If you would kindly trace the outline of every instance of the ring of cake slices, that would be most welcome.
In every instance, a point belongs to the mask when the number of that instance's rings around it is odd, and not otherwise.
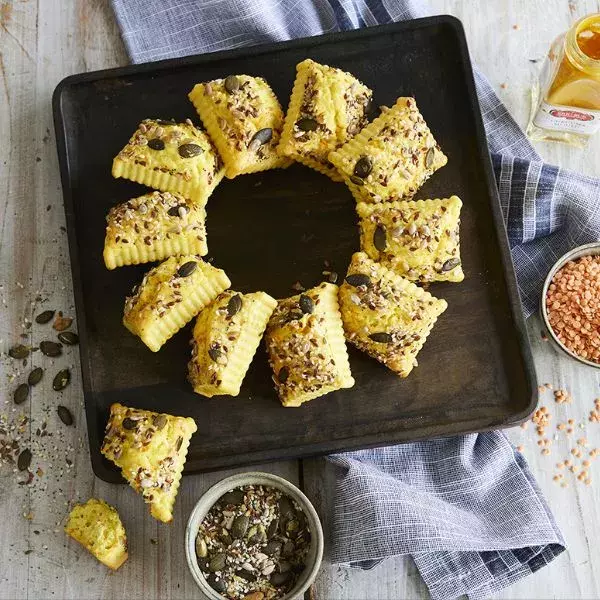
[[[264,335],[276,391],[284,407],[296,407],[319,396],[354,385],[346,345],[347,341],[403,378],[415,368],[417,355],[448,303],[428,293],[421,284],[438,281],[459,282],[463,280],[459,243],[461,199],[453,195],[439,199],[414,199],[419,187],[448,161],[411,97],[400,97],[392,107],[383,107],[372,121],[372,91],[350,73],[306,59],[298,65],[287,115],[265,78],[237,74],[195,85],[188,95],[203,124],[145,118],[113,161],[112,176],[133,180],[154,189],[109,210],[103,258],[108,269],[162,260],[147,273],[125,301],[123,324],[155,353],[180,329],[195,318],[188,379],[194,391],[204,396],[237,395],[259,344]],[[222,179],[275,168],[285,168],[296,161],[347,185],[355,199],[360,231],[360,250],[353,255],[342,285],[324,282],[293,297],[276,300],[261,290],[245,294],[234,291],[225,272],[202,259],[208,252],[205,224],[207,199]],[[123,470],[123,475],[150,505],[153,516],[169,521],[189,441],[196,428],[193,420],[113,405],[102,453]]]

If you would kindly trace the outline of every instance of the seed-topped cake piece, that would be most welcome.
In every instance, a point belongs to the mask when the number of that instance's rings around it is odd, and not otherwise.
[[[222,292],[232,284],[224,272],[203,261],[198,256],[182,256],[170,258],[146,273],[140,285],[134,288],[133,296],[126,298],[123,323],[133,334],[138,336],[154,352],[158,351],[162,345]]]
[[[329,159],[338,169],[357,201],[374,202],[389,201],[412,198],[421,185],[438,169],[447,164],[447,158],[440,148],[420,113],[414,99],[410,97],[400,97],[392,108],[387,109],[378,117],[364,128],[357,136],[329,155]]]
[[[366,114],[372,98],[372,91],[352,75],[341,70],[306,59],[297,65],[297,73],[285,121],[281,141],[277,151],[282,155],[290,157],[327,175],[336,182],[343,179],[328,159],[329,153],[342,145],[357,134],[368,123]]]
[[[381,265],[372,261],[365,253],[354,253],[345,281],[340,288],[340,304],[346,336],[351,343],[388,367],[402,377],[407,377],[416,364],[416,358],[438,317],[447,307],[446,301],[435,298],[425,290]]]
[[[245,75],[229,75],[228,77],[195,85],[189,96],[225,163],[225,174],[230,179],[242,174],[289,166],[290,161],[276,153],[283,125],[284,115],[278,99],[264,78]]]
[[[116,509],[102,500],[91,498],[84,504],[76,504],[71,511],[64,529],[69,536],[78,542],[103,564],[114,570],[118,569],[128,558],[128,552],[126,532]]]
[[[111,208],[108,215],[104,251],[104,260],[107,268],[112,269],[121,266],[161,260],[174,255],[207,255],[205,221],[206,213],[203,207],[176,193],[156,191],[130,200]]]
[[[277,303],[275,299],[263,292],[243,294],[229,290],[224,292],[200,313],[195,324],[193,338],[192,358],[189,364],[189,379],[196,393],[210,397],[223,394],[237,396],[244,378],[255,354],[269,319]]]
[[[459,234],[461,201],[456,195],[446,199],[388,202],[376,204],[358,203],[357,212],[360,218],[361,249],[373,259],[410,280],[423,282],[440,281],[461,282],[464,278],[460,256]]]
[[[183,123],[179,123],[157,119],[144,119],[127,144],[113,161],[112,173],[114,177],[129,179],[159,190],[179,193],[203,206],[212,192],[224,175],[223,163],[208,136],[188,119]]]
[[[267,327],[266,342],[270,363],[274,373],[273,380],[282,404],[287,407],[296,407],[307,401],[339,389],[353,387],[354,381],[351,374],[338,301],[338,287],[330,283],[323,283],[319,286],[287,299],[279,300]]]
[[[156,519],[165,522],[172,522],[172,513],[186,459],[190,439],[197,427],[193,419],[131,408],[116,403],[111,405],[109,418],[101,451],[103,455],[121,469],[121,473],[134,490],[142,495],[146,503],[150,505],[150,513]]]

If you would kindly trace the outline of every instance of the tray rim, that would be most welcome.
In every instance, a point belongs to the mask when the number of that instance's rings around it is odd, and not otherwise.
[[[459,46],[459,57],[465,72],[465,78],[474,124],[477,150],[480,156],[498,243],[511,316],[521,353],[525,378],[530,387],[529,403],[523,410],[484,427],[469,428],[469,424],[480,419],[461,420],[456,431],[441,433],[432,431],[440,426],[428,425],[404,430],[388,435],[385,443],[373,440],[373,436],[362,436],[360,443],[346,444],[345,439],[286,447],[276,451],[277,457],[269,450],[247,452],[242,456],[221,457],[220,465],[186,472],[187,474],[211,471],[272,461],[298,459],[343,451],[377,447],[428,439],[488,431],[515,426],[527,420],[537,406],[537,377],[524,316],[505,224],[502,214],[490,151],[488,145],[467,42],[462,22],[452,15],[436,15],[364,28],[213,52],[68,75],[58,83],[52,95],[52,109],[67,229],[67,234],[76,313],[78,325],[87,323],[80,275],[81,269],[77,245],[74,203],[70,180],[70,165],[67,156],[67,140],[62,108],[63,93],[71,86],[125,76],[157,72],[173,67],[186,67],[243,56],[254,56],[307,46],[311,47],[353,39],[396,33],[403,30],[445,25],[452,29]],[[80,340],[79,349],[89,444],[89,431],[97,428],[97,410],[92,398],[95,392],[91,383],[91,368],[87,344],[87,329],[79,329]],[[93,473],[101,479],[110,483],[124,482],[115,471],[107,469],[100,455],[89,447]]]

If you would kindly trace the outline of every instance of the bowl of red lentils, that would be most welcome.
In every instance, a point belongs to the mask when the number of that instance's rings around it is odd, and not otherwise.
[[[590,243],[573,249],[557,261],[548,274],[543,288],[541,306],[541,316],[550,338],[559,349],[580,362],[593,367],[600,368],[600,243]]]

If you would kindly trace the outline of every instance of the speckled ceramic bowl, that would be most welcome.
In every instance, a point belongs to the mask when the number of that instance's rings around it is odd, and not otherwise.
[[[540,315],[549,339],[553,342],[555,348],[581,363],[596,368],[600,368],[600,364],[588,360],[579,356],[567,348],[559,339],[550,325],[546,305],[546,299],[549,287],[557,271],[570,261],[575,260],[584,256],[595,255],[600,255],[600,242],[594,242],[577,247],[568,252],[557,261],[550,270],[547,276],[543,287],[540,305]]]
[[[295,486],[287,480],[272,474],[260,472],[248,472],[234,475],[220,481],[209,489],[199,500],[192,511],[188,521],[185,537],[185,544],[186,556],[189,568],[204,597],[213,600],[223,600],[223,597],[210,587],[198,565],[195,550],[195,540],[199,527],[207,513],[223,494],[235,488],[246,485],[262,485],[272,487],[280,490],[295,500],[302,509],[307,519],[311,535],[311,544],[307,557],[306,566],[293,589],[281,599],[292,600],[300,598],[313,582],[318,572],[322,560],[324,540],[320,520],[313,506],[306,496]]]

